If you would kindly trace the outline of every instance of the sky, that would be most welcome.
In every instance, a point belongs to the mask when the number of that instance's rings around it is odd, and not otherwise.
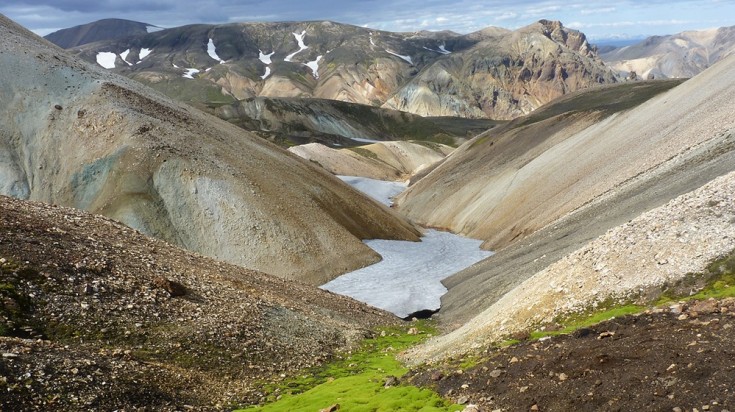
[[[604,0],[549,0],[543,1],[519,0],[307,0],[17,0],[1,0],[0,12],[40,35],[105,18],[119,18],[143,22],[163,27],[172,27],[197,23],[218,24],[236,22],[327,20],[390,31],[449,30],[464,34],[490,26],[497,26],[512,29],[519,28],[541,19],[560,20],[565,26],[580,30],[592,40],[624,39],[676,33],[687,30],[696,30],[735,25],[735,0]]]

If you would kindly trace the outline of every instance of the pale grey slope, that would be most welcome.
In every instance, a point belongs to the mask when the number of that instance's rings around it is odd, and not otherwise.
[[[722,59],[735,52],[735,26],[698,31],[689,31],[667,36],[653,36],[639,43],[617,49],[601,54],[601,58],[613,68],[626,74],[634,71],[638,77],[643,78],[653,77],[658,78],[688,78],[696,75]]]
[[[417,239],[417,233],[410,224],[355,191],[326,172],[230,124],[173,101],[137,83],[78,60],[2,17],[0,21],[0,149],[0,181],[3,194],[79,208],[109,216],[151,235],[213,257],[269,273],[320,284],[343,272],[377,261],[379,257],[359,240],[367,238],[394,238]]]
[[[563,114],[538,123],[538,127],[521,124],[517,133],[475,139],[454,152],[443,164],[415,185],[398,201],[400,209],[422,224],[438,227],[446,227],[488,240],[486,246],[499,252],[487,260],[444,281],[449,289],[439,316],[450,327],[457,327],[486,308],[525,279],[607,230],[729,171],[735,170],[735,121],[732,117],[735,99],[735,57],[730,57],[691,80],[636,107],[601,120],[573,114]],[[503,158],[509,153],[517,153],[511,160]],[[424,199],[433,199],[429,208]]]

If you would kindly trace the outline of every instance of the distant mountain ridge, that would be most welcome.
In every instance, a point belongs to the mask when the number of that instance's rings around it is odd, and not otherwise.
[[[730,55],[735,53],[735,26],[731,26],[699,31],[689,31],[667,36],[652,36],[636,44],[620,48],[601,54],[602,59],[616,70],[626,75],[634,71],[639,78],[687,78],[695,76],[718,61]]]
[[[100,41],[120,39],[131,36],[145,34],[160,30],[162,28],[146,23],[121,19],[111,18],[56,31],[43,37],[62,48],[70,48]]]
[[[514,31],[493,27],[466,35],[444,32],[392,33],[331,22],[243,23],[220,25],[191,25],[85,45],[72,50],[83,58],[140,81],[183,101],[202,104],[228,103],[254,97],[300,97],[330,99],[400,110],[424,116],[456,116],[470,118],[510,119],[529,112],[564,93],[596,85],[616,82],[619,77],[599,59],[583,33],[565,27],[559,22],[543,20]]]

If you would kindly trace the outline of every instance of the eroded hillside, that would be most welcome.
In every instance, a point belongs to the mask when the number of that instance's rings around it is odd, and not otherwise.
[[[0,193],[79,208],[109,216],[141,231],[205,255],[285,277],[296,278],[320,284],[344,272],[376,261],[380,258],[359,240],[366,238],[392,238],[417,239],[417,232],[408,222],[362,196],[326,172],[230,124],[173,101],[137,83],[79,61],[3,18],[0,60],[0,123]]]

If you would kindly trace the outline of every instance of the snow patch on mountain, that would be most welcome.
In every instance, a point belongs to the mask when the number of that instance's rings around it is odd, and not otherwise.
[[[293,53],[288,55],[284,60],[284,61],[289,62],[291,62],[294,56],[299,53],[309,48],[306,46],[304,42],[304,38],[307,30],[303,30],[300,34],[298,33],[292,33],[296,40],[299,46],[299,50]]]
[[[259,60],[266,65],[270,65],[272,62],[271,55],[272,57],[275,53],[276,52],[272,52],[268,54],[266,54],[261,50],[259,48]]]
[[[305,63],[305,65],[309,67],[312,71],[312,73],[315,79],[319,78],[318,68],[319,70],[319,62],[322,58],[324,56],[320,55],[318,56],[317,56],[316,60]]]
[[[261,76],[261,79],[265,80],[266,78],[270,76],[271,72],[271,71],[270,67],[267,67],[266,66],[264,75]]]
[[[139,61],[135,64],[137,64],[141,63],[143,59],[144,59],[153,52],[153,49],[143,48],[142,47],[139,53]]]
[[[96,60],[99,65],[106,69],[111,69],[115,68],[115,61],[117,57],[117,54],[110,52],[99,52],[96,56]]]
[[[157,26],[149,25],[147,26],[146,27],[146,31],[149,33],[153,33],[163,30],[165,29]]]
[[[398,57],[404,60],[410,64],[413,65],[413,64],[412,60],[410,56],[401,55],[388,49],[385,49],[386,52],[390,54]]]
[[[210,38],[207,47],[207,52],[210,57],[215,60],[219,61],[221,65],[222,64],[226,61],[222,59],[217,55],[216,51],[216,48],[214,44],[213,39]]]
[[[194,75],[199,73],[201,71],[200,70],[193,68],[187,68],[186,71],[182,76],[182,77],[190,79],[194,79]]]
[[[126,50],[120,54],[121,59],[127,64],[130,66],[132,65],[131,63],[126,60],[128,55],[130,51],[130,49],[128,49]]]

